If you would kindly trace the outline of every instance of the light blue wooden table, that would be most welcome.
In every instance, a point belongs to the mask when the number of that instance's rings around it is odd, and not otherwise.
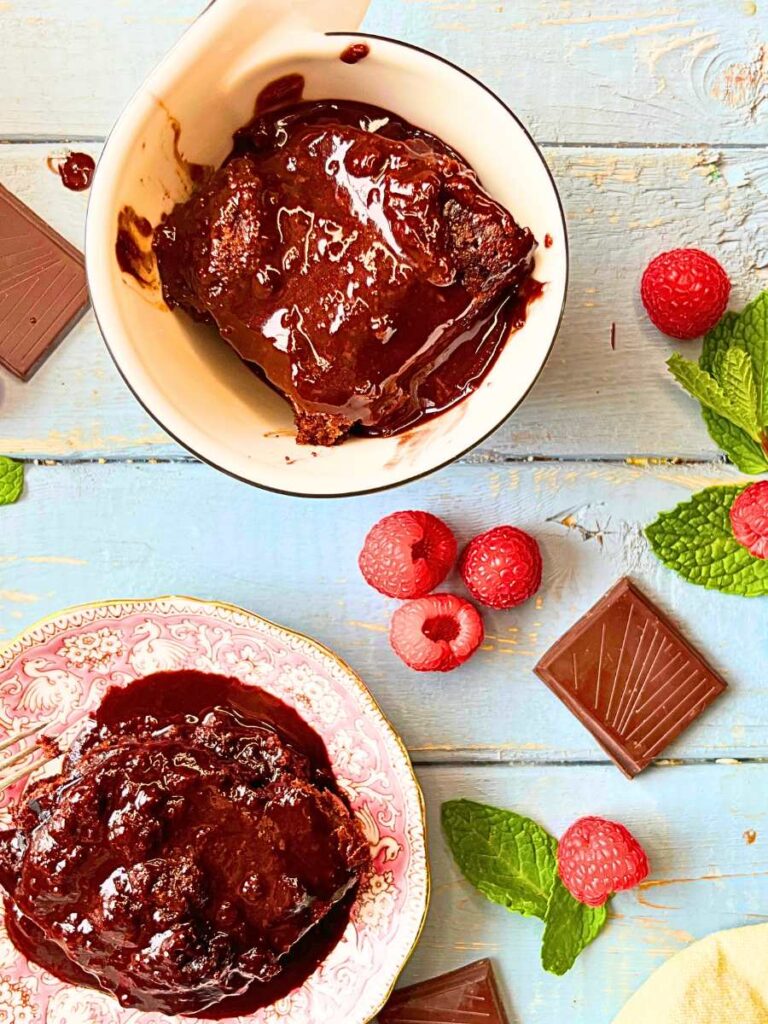
[[[20,504],[0,511],[0,640],[60,606],[107,597],[183,592],[238,603],[321,638],[359,670],[407,741],[424,787],[430,814],[434,896],[429,924],[405,977],[413,981],[487,954],[495,959],[515,1022],[607,1024],[631,992],[664,959],[711,930],[768,920],[768,713],[766,604],[690,588],[653,561],[640,534],[645,522],[702,486],[738,477],[720,461],[693,407],[665,374],[664,361],[674,346],[652,330],[639,309],[636,283],[648,258],[664,247],[697,243],[716,252],[733,277],[735,307],[768,284],[768,0],[601,0],[374,0],[365,27],[437,50],[481,77],[518,111],[543,147],[563,194],[572,240],[572,282],[565,325],[545,372],[522,409],[471,458],[404,490],[362,499],[316,503],[265,494],[225,478],[188,457],[143,412],[117,377],[90,314],[30,384],[0,374],[0,451],[28,462],[27,491]],[[126,98],[204,4],[202,0],[0,0],[0,180],[80,246],[87,197],[66,192],[44,162],[73,143],[95,154]],[[545,648],[621,574],[629,572],[655,596],[728,679],[730,692],[670,750],[670,758],[630,783],[604,758],[584,730],[531,673]],[[462,881],[446,856],[437,823],[440,801],[461,795],[514,807],[535,817],[556,834],[585,812],[620,818],[640,836],[652,860],[652,884],[615,900],[610,927],[564,979],[549,977],[538,966],[539,927],[484,901]],[[386,511],[424,507],[444,516],[463,538],[503,520],[531,529],[543,543],[546,576],[538,601],[516,612],[488,616],[488,642],[469,667],[443,679],[413,675],[388,651],[385,634],[392,605],[362,584],[355,559],[366,529]]]

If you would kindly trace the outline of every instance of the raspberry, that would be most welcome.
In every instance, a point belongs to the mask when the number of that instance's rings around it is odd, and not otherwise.
[[[484,630],[481,615],[468,601],[452,594],[441,593],[406,602],[393,615],[390,630],[390,642],[396,654],[411,668],[417,671],[449,671],[459,666],[473,654],[483,640]]]
[[[638,842],[623,825],[597,817],[584,817],[575,822],[562,837],[558,846],[558,870],[563,883],[575,899],[590,906],[602,906],[613,893],[635,887],[647,877],[649,868],[647,856]]]
[[[747,486],[735,499],[730,510],[730,519],[735,538],[744,547],[756,558],[764,559],[768,558],[768,481],[763,481]]]
[[[539,546],[533,537],[521,530],[511,526],[498,526],[476,537],[465,547],[460,564],[460,572],[468,589],[474,598],[483,604],[497,609],[510,608],[520,604],[535,594],[541,584],[542,562]]]
[[[703,335],[718,323],[726,309],[731,289],[730,281],[719,262],[702,250],[687,248],[663,253],[654,258],[644,272],[641,284],[641,297],[650,319],[662,333],[677,339],[692,339]]]
[[[387,596],[403,599],[416,598],[427,594],[444,580],[456,558],[457,550],[456,540],[447,525],[435,516],[423,511],[400,511],[385,517],[372,527],[366,538],[359,559],[360,570],[370,585]]]

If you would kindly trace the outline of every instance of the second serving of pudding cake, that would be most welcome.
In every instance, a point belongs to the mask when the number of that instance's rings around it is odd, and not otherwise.
[[[532,277],[535,237],[484,190],[471,166],[445,142],[385,110],[355,101],[296,102],[276,110],[258,110],[254,119],[236,133],[232,152],[187,201],[178,203],[156,229],[154,244],[166,303],[214,325],[240,356],[293,404],[299,443],[328,446],[344,441],[351,431],[371,436],[390,436],[450,408],[478,386],[513,329],[524,322],[527,304],[541,289]]]

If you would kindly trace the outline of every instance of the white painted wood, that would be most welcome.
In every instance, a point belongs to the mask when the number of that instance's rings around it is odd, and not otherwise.
[[[664,363],[671,351],[697,352],[696,343],[674,344],[657,333],[646,319],[637,295],[641,270],[655,252],[680,244],[703,245],[717,254],[733,277],[736,309],[768,283],[768,157],[755,150],[657,149],[600,150],[557,146],[546,151],[564,199],[571,237],[572,269],[568,310],[556,347],[539,382],[518,412],[482,447],[485,452],[501,457],[552,456],[624,457],[629,454],[708,459],[716,454],[694,405],[667,375]],[[30,383],[22,384],[0,370],[0,451],[33,457],[178,457],[179,451],[131,397],[108,357],[93,319],[89,314]],[[75,243],[81,245],[87,196],[68,192],[46,167],[45,156],[62,152],[64,147],[48,145],[0,145],[0,179]],[[616,350],[611,349],[611,324],[616,323]]]
[[[626,1000],[654,969],[693,940],[716,930],[766,922],[768,899],[768,839],[764,798],[765,766],[687,766],[648,774],[630,783],[608,768],[571,766],[567,768],[447,767],[422,768],[419,773],[427,798],[434,891],[431,913],[421,942],[403,977],[403,983],[435,975],[486,955],[494,962],[513,1024],[609,1024]],[[440,803],[460,796],[517,810],[532,817],[557,836],[580,815],[595,813],[625,823],[646,847],[651,865],[650,884],[616,897],[606,929],[563,978],[547,975],[538,964],[542,923],[522,918],[486,901],[461,877],[447,853],[439,825]],[[751,845],[744,833],[756,832]]]
[[[623,142],[661,142],[764,143],[768,137],[765,50],[767,35],[763,0],[677,0],[669,3],[617,0],[587,4],[564,0],[374,0],[364,25],[367,31],[395,36],[441,53],[484,80],[510,102],[542,141]],[[0,12],[0,41],[5,59],[0,63],[0,137],[103,136],[141,79],[206,5],[206,0],[37,0],[4,0]]]
[[[88,464],[30,468],[24,500],[0,511],[0,642],[40,617],[67,605],[101,599],[179,592],[241,604],[286,625],[317,636],[358,669],[399,729],[419,761],[505,761],[522,763],[606,760],[589,734],[533,674],[533,666],[555,640],[623,574],[629,574],[678,619],[685,633],[727,678],[731,689],[668,751],[673,758],[765,757],[768,713],[764,692],[765,600],[729,597],[690,586],[656,562],[641,535],[641,527],[701,487],[737,477],[719,469],[585,464],[457,467],[400,490],[363,499],[321,500],[292,499],[257,491],[198,465]],[[356,564],[365,533],[382,515],[401,508],[423,508],[445,517],[463,542],[490,526],[506,521],[529,530],[540,540],[544,558],[544,584],[537,599],[516,610],[484,613],[487,635],[483,650],[459,671],[442,676],[413,674],[389,651],[387,627],[396,604],[366,586]],[[464,592],[456,574],[444,586]]]

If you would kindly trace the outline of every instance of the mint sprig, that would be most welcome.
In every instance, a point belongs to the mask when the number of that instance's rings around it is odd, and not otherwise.
[[[0,456],[0,505],[15,503],[21,495],[23,489],[24,475],[24,465],[4,456]]]
[[[747,305],[740,314],[728,312],[713,330],[706,335],[698,364],[684,359],[676,353],[668,362],[670,371],[684,388],[700,402],[704,419],[711,437],[741,471],[750,474],[768,472],[768,290]]]
[[[570,969],[581,951],[595,939],[605,925],[607,918],[607,906],[591,907],[576,900],[567,890],[557,875],[548,904],[546,922],[542,941],[541,958],[544,969],[556,975],[563,975]]]
[[[670,511],[661,513],[657,519],[646,528],[645,533],[657,558],[690,582],[729,594],[752,597],[768,595],[768,560],[756,558],[735,539],[730,521],[730,507],[743,488],[735,485],[711,487],[700,492]]]
[[[542,965],[548,972],[560,975],[570,969],[580,952],[599,934],[607,919],[606,907],[590,908],[574,899],[560,881],[557,868],[557,840],[531,819],[510,811],[466,800],[453,800],[442,805],[442,824],[447,843],[461,872],[486,898],[524,916],[538,917],[545,922],[542,946]]]

